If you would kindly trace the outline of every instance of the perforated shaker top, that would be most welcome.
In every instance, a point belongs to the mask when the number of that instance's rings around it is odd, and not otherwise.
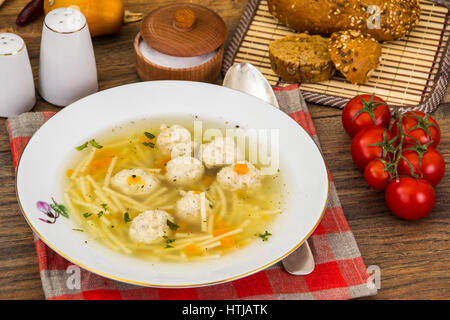
[[[25,44],[23,39],[19,36],[13,33],[0,33],[0,56],[3,55],[11,55],[15,54],[19,52],[24,48]]]
[[[86,24],[86,19],[84,15],[78,10],[73,8],[58,8],[51,11],[46,15],[45,20],[45,25],[53,31],[60,33],[73,33],[78,31],[82,29]]]

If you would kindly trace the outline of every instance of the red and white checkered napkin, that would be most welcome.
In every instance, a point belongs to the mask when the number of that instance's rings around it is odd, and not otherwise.
[[[47,299],[208,299],[212,300],[227,299],[349,299],[377,294],[370,278],[353,235],[344,216],[335,188],[330,175],[331,182],[329,200],[322,221],[308,240],[314,256],[316,264],[314,272],[306,276],[293,276],[284,271],[280,263],[257,273],[235,281],[206,287],[179,289],[146,288],[114,281],[78,268],[47,247],[40,239],[35,239],[40,271],[44,292]],[[10,136],[12,153],[15,167],[30,137],[40,126],[55,113],[49,112],[29,113],[9,118],[7,124]],[[303,127],[319,145],[315,129],[305,102],[297,86],[293,86],[275,90],[281,109],[287,113]],[[72,280],[75,272],[80,272],[81,283],[78,287]]]

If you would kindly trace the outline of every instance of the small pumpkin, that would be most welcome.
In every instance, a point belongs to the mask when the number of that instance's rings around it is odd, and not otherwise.
[[[142,14],[138,13],[132,13],[125,9],[122,0],[52,0],[44,0],[44,13],[46,14],[55,9],[63,7],[70,7],[78,9],[85,15],[89,28],[92,37],[104,35],[109,35],[118,33],[122,25],[126,23],[138,21],[142,19]]]

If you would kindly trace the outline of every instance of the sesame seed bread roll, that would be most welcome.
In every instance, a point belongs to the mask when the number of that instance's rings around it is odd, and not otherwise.
[[[299,32],[306,32],[328,36],[334,32],[348,30],[358,30],[371,35],[378,41],[393,40],[401,37],[412,31],[418,23],[420,16],[420,9],[419,0],[268,0],[269,11],[284,25]],[[375,11],[368,10],[375,8],[369,6],[377,6],[379,15],[379,25],[374,17]]]
[[[334,75],[335,69],[328,53],[328,39],[317,35],[312,36],[307,34],[295,34],[273,41],[269,47],[269,55],[272,69],[285,81],[310,83],[314,83],[328,80]]]
[[[357,30],[348,30],[339,32],[333,33],[329,41],[329,51],[330,57],[337,69],[345,76],[347,80],[354,84],[358,84],[366,82],[370,77],[374,70],[379,66],[382,52],[382,47],[372,36],[364,34]]]

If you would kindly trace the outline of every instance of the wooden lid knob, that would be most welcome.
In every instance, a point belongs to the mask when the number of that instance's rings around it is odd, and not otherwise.
[[[222,46],[225,40],[226,34],[226,25],[219,15],[207,8],[199,5],[188,3],[178,3],[161,7],[154,10],[145,17],[141,25],[141,31],[142,37],[149,47],[167,55],[185,57],[201,56],[212,52]]]
[[[176,26],[177,27],[181,29],[190,29],[193,25],[195,23],[196,17],[195,13],[193,10],[186,8],[182,8],[177,10],[174,12],[174,22]]]

